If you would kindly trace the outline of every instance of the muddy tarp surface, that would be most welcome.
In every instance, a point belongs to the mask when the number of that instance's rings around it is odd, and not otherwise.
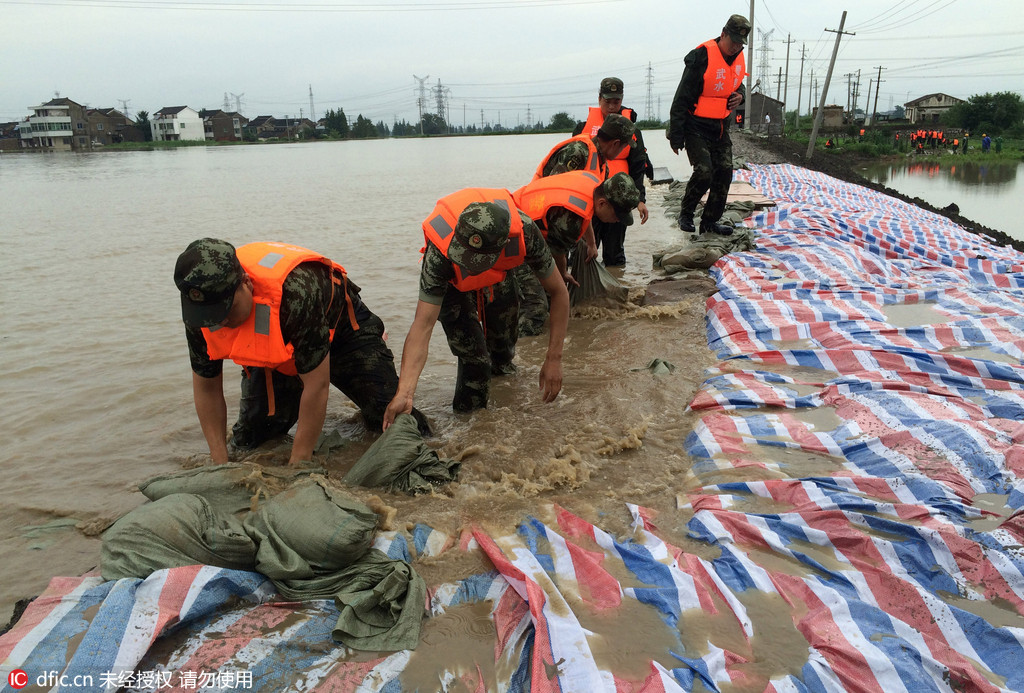
[[[546,691],[943,692],[1024,690],[1024,452],[1024,255],[974,236],[941,216],[796,166],[770,166],[742,174],[779,204],[749,221],[759,229],[757,250],[726,254],[711,270],[720,291],[707,302],[708,344],[720,359],[689,406],[699,420],[678,442],[694,463],[677,487],[677,508],[656,517],[641,505],[627,505],[634,529],[617,535],[556,505],[543,504],[512,533],[492,535],[477,526],[454,538],[424,527],[376,536],[374,547],[391,557],[418,560],[447,551],[484,552],[495,570],[430,587],[428,626],[440,625],[413,651],[355,656],[346,648],[324,648],[339,610],[333,601],[270,605],[273,585],[256,573],[197,566],[173,568],[142,579],[57,578],[0,643],[4,670],[123,676],[126,681],[165,676],[177,686],[200,670],[244,682],[249,690],[414,691],[411,678],[448,624],[481,612],[473,632],[478,649],[452,645],[431,651],[432,690]]]

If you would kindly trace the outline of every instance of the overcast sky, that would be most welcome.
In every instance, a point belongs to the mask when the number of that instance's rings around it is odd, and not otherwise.
[[[435,111],[437,82],[447,92],[451,124],[497,122],[507,126],[548,121],[559,110],[581,119],[595,99],[601,77],[615,75],[625,80],[625,106],[666,119],[687,51],[719,33],[730,13],[750,14],[750,0],[312,0],[305,2],[258,0],[0,0],[4,31],[0,49],[0,121],[20,120],[56,94],[93,107],[127,107],[131,114],[173,106],[223,108],[226,96],[233,111],[238,96],[243,115],[310,116],[310,89],[316,116],[341,106],[352,121],[359,113],[374,121],[417,120],[417,77],[426,77],[427,110]],[[847,74],[860,72],[861,108],[882,66],[879,110],[937,91],[966,99],[973,94],[1001,91],[1024,92],[1024,14],[1019,0],[817,0],[754,0],[754,58],[747,68],[757,77],[768,74],[766,93],[776,96],[779,68],[785,72],[789,36],[789,104],[795,104],[803,54],[802,109],[806,111],[811,72],[822,88],[835,38],[843,10],[848,11],[842,40],[828,102],[847,104]],[[762,47],[770,59],[762,70]]]

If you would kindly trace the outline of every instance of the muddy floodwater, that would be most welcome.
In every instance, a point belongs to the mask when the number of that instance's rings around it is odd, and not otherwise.
[[[517,188],[528,181],[538,162],[561,134],[396,141],[319,143],[91,154],[2,155],[0,175],[7,201],[3,220],[6,255],[0,270],[0,326],[3,440],[0,533],[0,626],[7,620],[17,599],[41,593],[52,575],[78,575],[98,565],[100,533],[110,522],[145,500],[135,487],[144,480],[203,462],[206,448],[192,404],[190,370],[172,269],[177,255],[193,239],[211,235],[232,241],[281,240],[309,247],[342,263],[363,290],[363,299],[385,322],[397,358],[416,304],[421,223],[439,196],[470,186]],[[453,534],[473,524],[500,531],[547,502],[556,502],[612,532],[628,533],[627,501],[666,511],[685,487],[689,463],[681,444],[695,422],[685,408],[714,360],[706,347],[703,293],[669,305],[641,306],[642,287],[651,279],[651,253],[678,241],[679,234],[659,203],[665,188],[649,188],[650,222],[629,228],[624,278],[635,300],[623,309],[586,309],[572,318],[564,356],[564,390],[555,404],[541,404],[536,386],[547,335],[520,340],[516,375],[494,381],[489,409],[465,416],[451,413],[456,364],[437,328],[415,402],[432,421],[440,454],[464,461],[459,482],[428,497],[381,496],[396,524],[424,523]],[[326,428],[338,430],[348,442],[319,461],[335,477],[343,475],[374,440],[345,396],[331,390]],[[450,556],[416,563],[430,586],[485,569],[481,558],[450,551]],[[654,163],[683,178],[690,172],[684,159],[673,156],[658,133],[648,143]],[[262,450],[253,458],[270,466],[287,461],[288,441]],[[683,518],[677,513],[660,527],[678,545],[687,546]],[[643,368],[656,357],[676,365],[673,373],[658,376]],[[230,422],[237,408],[237,383],[225,377]],[[462,615],[471,624],[479,615],[470,611]]]

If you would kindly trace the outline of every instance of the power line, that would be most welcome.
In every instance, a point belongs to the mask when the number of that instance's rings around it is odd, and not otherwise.
[[[334,12],[352,13],[357,12],[378,12],[469,11],[495,9],[532,9],[540,7],[605,4],[624,2],[624,0],[472,0],[468,2],[448,2],[383,4],[379,3],[302,3],[294,5],[286,3],[255,3],[176,0],[0,0],[2,5],[60,6],[89,7],[124,9],[243,12],[319,12],[323,13]]]

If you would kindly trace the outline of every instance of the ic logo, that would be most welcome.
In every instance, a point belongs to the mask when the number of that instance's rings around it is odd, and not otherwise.
[[[28,683],[28,677],[25,671],[18,669],[13,669],[8,676],[8,682],[11,687],[15,689],[20,689],[25,687]]]

